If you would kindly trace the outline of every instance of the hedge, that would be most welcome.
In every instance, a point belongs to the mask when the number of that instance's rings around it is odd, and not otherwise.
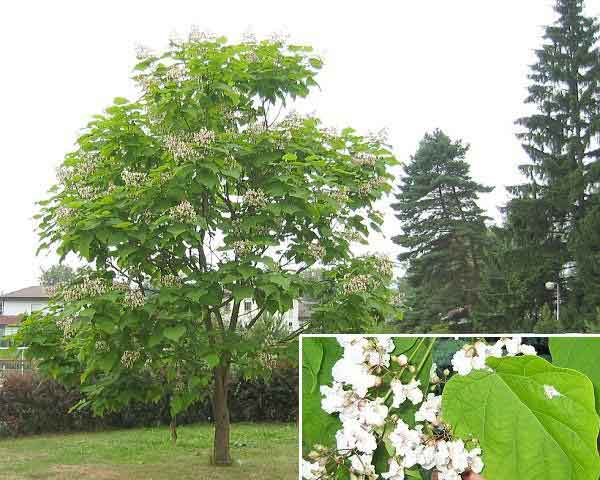
[[[121,411],[108,414],[102,417],[94,416],[88,408],[69,413],[69,409],[81,399],[79,391],[67,389],[53,380],[43,379],[33,373],[11,374],[5,378],[0,389],[0,436],[17,436],[46,433],[100,430],[110,428],[123,428],[164,425],[169,423],[169,409],[165,401],[154,404],[133,404]],[[240,380],[231,385],[230,402],[231,418],[233,422],[247,421],[268,422],[295,422],[298,415],[298,370],[286,368],[274,370],[271,379],[267,382],[260,380]],[[210,422],[212,415],[210,400],[206,399],[191,406],[188,411],[178,416],[177,421],[179,425],[198,422]]]

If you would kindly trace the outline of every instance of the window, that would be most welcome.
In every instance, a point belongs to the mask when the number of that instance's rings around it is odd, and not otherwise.
[[[293,322],[289,321],[291,322],[288,322],[288,325],[291,329],[293,326]]]
[[[247,312],[251,311],[252,309],[252,301],[246,300],[244,303],[244,311]]]
[[[5,325],[0,325],[0,338],[5,336]]]

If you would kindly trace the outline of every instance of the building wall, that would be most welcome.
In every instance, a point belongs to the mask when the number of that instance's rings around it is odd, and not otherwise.
[[[239,317],[239,321],[241,325],[246,325],[255,316],[258,311],[258,307],[250,298],[241,302]],[[300,326],[299,319],[299,305],[297,300],[294,300],[292,308],[283,314],[280,315],[289,331],[297,330]],[[230,311],[231,305],[228,305],[228,308],[223,310],[223,316],[227,321],[230,316]]]
[[[42,309],[47,305],[47,301],[40,299],[30,300],[32,299],[4,299],[4,309],[2,313],[4,315],[16,315],[23,314]]]

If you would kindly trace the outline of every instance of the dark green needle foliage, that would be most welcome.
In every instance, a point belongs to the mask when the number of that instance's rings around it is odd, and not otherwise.
[[[393,207],[401,224],[402,232],[394,237],[394,242],[406,249],[399,257],[399,261],[408,262],[407,281],[415,290],[415,304],[406,319],[425,330],[439,323],[455,323],[460,319],[468,318],[473,307],[478,303],[481,265],[486,235],[485,217],[477,202],[480,193],[490,192],[492,188],[486,187],[472,180],[469,173],[469,166],[465,159],[469,146],[460,141],[453,141],[439,129],[425,135],[411,161],[406,165],[396,202]]]
[[[516,121],[523,129],[519,135],[530,161],[519,168],[527,179],[526,183],[508,188],[513,196],[507,207],[507,226],[514,236],[514,253],[521,261],[517,262],[522,268],[513,273],[529,286],[530,300],[520,315],[538,320],[542,306],[550,300],[543,286],[546,281],[560,281],[565,305],[565,328],[581,328],[586,318],[593,318],[599,301],[600,281],[600,244],[597,240],[600,229],[599,196],[600,173],[598,139],[600,131],[600,68],[597,44],[599,28],[596,20],[583,15],[584,2],[580,0],[558,0],[555,7],[559,19],[546,29],[542,46],[536,51],[537,61],[531,68],[529,94],[525,102],[535,108],[534,113]]]

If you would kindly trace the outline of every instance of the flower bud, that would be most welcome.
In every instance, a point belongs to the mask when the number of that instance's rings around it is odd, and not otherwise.
[[[444,369],[443,371],[443,375],[446,377],[450,375],[450,373],[449,369]]]
[[[410,365],[408,368],[410,372],[411,373],[415,373],[416,371],[416,367],[414,365]]]
[[[396,362],[399,366],[403,367],[407,365],[408,363],[408,359],[406,355],[403,354],[398,356],[393,356],[391,357],[392,361]]]

